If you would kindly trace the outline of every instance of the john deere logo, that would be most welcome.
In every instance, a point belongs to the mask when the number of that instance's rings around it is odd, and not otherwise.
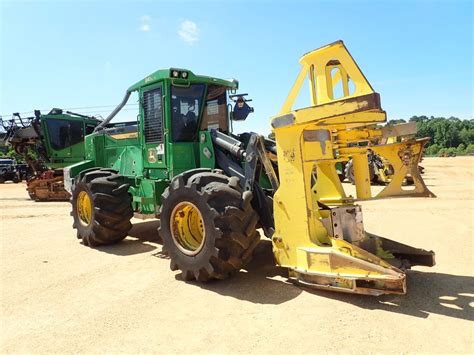
[[[157,152],[155,148],[149,148],[148,151],[148,162],[151,163],[156,163],[157,159]]]

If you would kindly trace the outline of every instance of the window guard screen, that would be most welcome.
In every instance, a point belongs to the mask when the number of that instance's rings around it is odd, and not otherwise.
[[[163,118],[162,99],[161,88],[158,88],[144,92],[143,97],[144,119],[144,133],[145,143],[163,143]]]

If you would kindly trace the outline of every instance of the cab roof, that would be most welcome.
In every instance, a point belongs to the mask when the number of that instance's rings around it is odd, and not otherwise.
[[[167,69],[161,69],[156,71],[129,87],[127,91],[130,92],[136,91],[143,87],[162,81],[167,80],[176,81],[177,84],[196,83],[202,83],[219,85],[224,86],[230,89],[238,89],[238,81],[235,79],[226,80],[207,76],[197,75],[191,71],[186,69],[174,68]],[[174,77],[173,74],[174,72],[178,72],[179,77]],[[184,80],[181,74],[185,73],[186,77]]]

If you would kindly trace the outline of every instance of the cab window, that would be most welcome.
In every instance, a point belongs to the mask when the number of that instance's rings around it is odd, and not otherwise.
[[[171,86],[171,114],[172,142],[183,142],[194,141],[197,137],[199,117],[201,110],[205,86],[204,84],[194,84],[186,87]]]
[[[64,149],[73,145],[81,142],[84,136],[83,131],[83,123],[79,121],[53,120],[47,120],[47,126],[50,139],[50,143],[53,149],[58,150]]]

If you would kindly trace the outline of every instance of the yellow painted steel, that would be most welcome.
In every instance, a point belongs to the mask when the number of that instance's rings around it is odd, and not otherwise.
[[[274,197],[275,232],[273,238],[273,249],[278,265],[290,268],[290,277],[304,284],[347,292],[373,294],[405,292],[405,274],[387,262],[392,254],[383,248],[386,244],[397,247],[396,242],[368,235],[363,229],[361,211],[354,201],[377,198],[401,196],[432,196],[419,174],[417,165],[421,155],[424,143],[407,136],[398,143],[382,144],[387,139],[388,131],[375,126],[386,121],[386,113],[381,109],[379,96],[373,89],[341,41],[305,54],[300,60],[302,68],[279,114],[271,120],[277,146],[280,186]],[[389,184],[378,194],[372,192],[371,187],[367,155],[369,149],[382,156],[394,167],[394,173]],[[335,163],[347,161],[352,157],[353,161],[357,197],[347,196],[337,174]],[[306,78],[310,87],[310,106],[303,108],[292,108]],[[401,186],[407,173],[414,177],[414,187],[407,191]],[[433,257],[434,253],[419,251],[420,255]],[[402,127],[396,132],[407,132]],[[400,245],[400,250],[411,247]]]
[[[171,231],[172,237],[175,244],[182,252],[188,255],[197,255],[204,245],[205,239],[205,229],[202,216],[198,208],[192,202],[180,202],[173,210],[170,219]]]
[[[125,139],[137,138],[138,137],[138,133],[136,132],[132,132],[128,133],[119,133],[111,135],[113,138],[118,140]]]
[[[87,226],[91,224],[92,218],[92,202],[89,195],[86,191],[80,191],[78,195],[76,204],[80,222],[83,224]]]

